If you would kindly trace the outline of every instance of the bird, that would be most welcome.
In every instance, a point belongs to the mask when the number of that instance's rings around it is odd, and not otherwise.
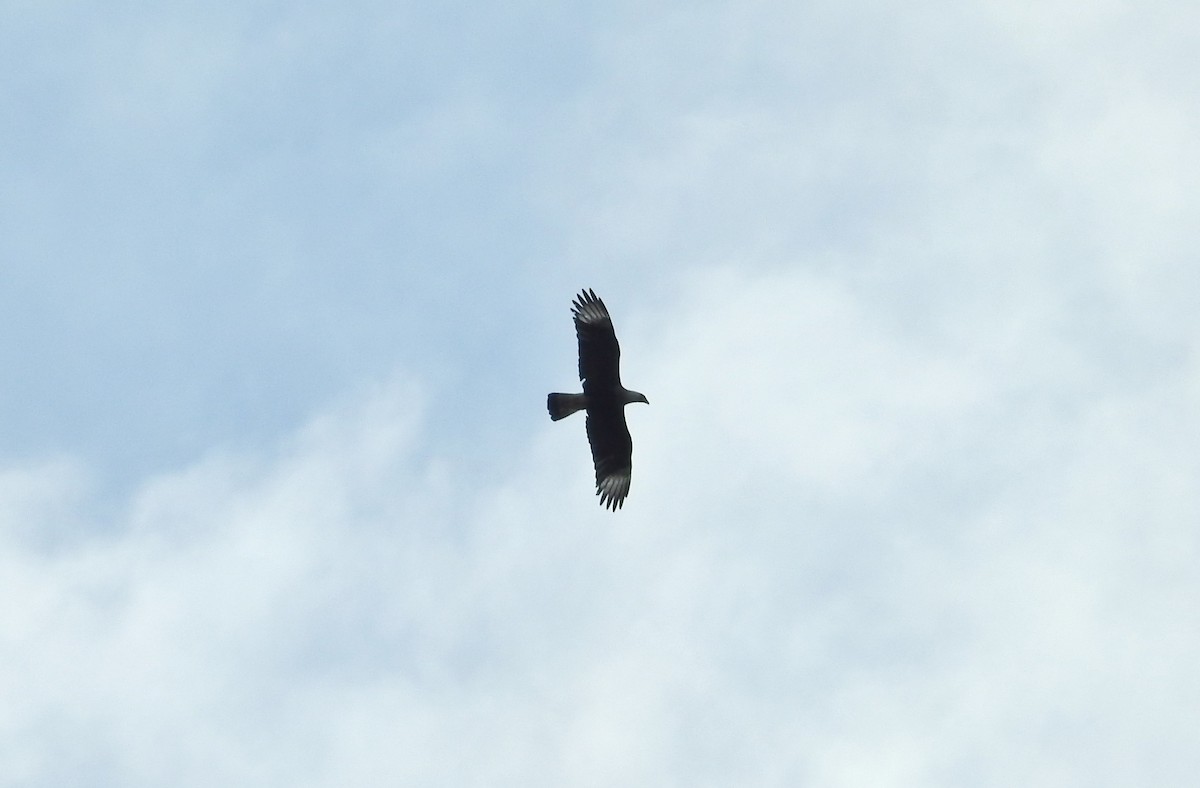
[[[630,489],[632,462],[632,440],[625,420],[624,405],[636,402],[650,404],[645,395],[625,388],[621,383],[619,371],[620,349],[609,312],[603,301],[590,289],[581,291],[572,304],[572,314],[578,341],[579,372],[583,393],[550,393],[547,398],[547,407],[551,420],[558,421],[580,410],[586,410],[586,431],[591,450],[596,478],[596,494],[600,496],[600,504],[613,512],[622,507]]]

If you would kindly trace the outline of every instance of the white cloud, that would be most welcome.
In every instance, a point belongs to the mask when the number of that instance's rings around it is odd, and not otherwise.
[[[214,455],[189,469],[148,480],[104,538],[81,536],[51,552],[27,540],[20,525],[61,516],[51,491],[76,489],[78,473],[58,466],[7,476],[4,566],[6,779],[45,784],[68,778],[129,785],[238,783],[322,785],[370,782],[565,784],[804,782],[887,785],[1053,783],[1116,784],[1134,776],[1169,783],[1195,762],[1182,734],[1200,687],[1189,675],[1198,637],[1190,624],[1200,588],[1188,570],[1196,558],[1195,420],[1185,416],[1198,380],[1192,367],[1139,391],[1062,389],[1074,398],[1064,413],[1010,403],[1011,392],[1051,390],[1075,368],[1017,367],[934,350],[891,326],[850,289],[812,274],[744,275],[724,271],[703,278],[666,308],[671,319],[650,332],[636,315],[624,332],[629,380],[647,390],[654,404],[629,413],[637,444],[633,497],[615,517],[595,506],[581,424],[552,424],[494,461],[508,470],[479,490],[454,458],[438,457],[427,422],[447,403],[399,382],[330,409],[271,455]],[[1037,354],[1037,335],[1024,335],[1010,352]]]
[[[320,182],[349,194],[354,174],[388,172],[386,194],[401,194],[446,223],[424,245],[469,235],[490,212],[442,215],[493,182],[527,198],[567,261],[548,277],[603,276],[624,347],[624,380],[654,403],[628,409],[636,446],[632,498],[615,516],[597,507],[580,417],[523,431],[511,405],[532,382],[541,325],[554,325],[570,348],[565,291],[554,320],[505,321],[545,296],[504,266],[529,250],[508,238],[483,284],[434,254],[417,296],[386,286],[369,264],[303,269],[306,233],[328,242],[323,187],[296,194],[285,159],[232,206],[271,206],[293,257],[246,274],[279,300],[283,324],[264,340],[263,313],[226,300],[228,339],[267,349],[222,376],[204,361],[230,353],[228,341],[191,356],[164,334],[125,327],[203,373],[206,393],[280,375],[279,348],[293,348],[298,376],[344,391],[345,375],[326,375],[293,332],[336,333],[329,355],[375,369],[396,366],[379,346],[410,342],[441,363],[335,403],[273,444],[259,432],[177,468],[138,475],[113,503],[102,466],[72,456],[0,469],[0,782],[37,785],[387,784],[1182,785],[1197,769],[1190,731],[1197,702],[1199,492],[1194,250],[1197,238],[1188,203],[1197,123],[1177,32],[1186,12],[1137,14],[1114,2],[1066,16],[1063,3],[1031,11],[1008,4],[896,12],[877,4],[803,10],[768,4],[688,6],[654,20],[612,18],[581,44],[583,68],[529,105],[479,87],[495,83],[456,60],[456,90],[314,129],[346,158]],[[211,29],[173,62],[198,97],[168,96],[154,78],[123,77],[143,98],[104,117],[111,130],[210,117],[215,85],[231,78],[226,33]],[[298,15],[263,52],[288,85],[336,60],[335,86],[361,85],[350,34]],[[211,395],[181,401],[156,377],[131,400],[153,435]],[[248,423],[305,407],[298,397],[230,397],[224,406]],[[113,60],[114,73],[170,55],[178,25]],[[67,376],[89,402],[121,399],[109,366]],[[337,106],[391,90],[373,71],[367,93],[321,92]],[[258,131],[295,118],[281,99],[254,116]],[[391,271],[389,237],[365,234],[374,266]],[[373,63],[398,65],[384,25],[371,41]],[[435,204],[401,176],[408,172],[445,186]],[[462,303],[420,297],[457,289],[446,281],[471,283]],[[290,275],[304,280],[303,299],[278,296]],[[561,357],[544,386],[556,389],[573,361]],[[394,204],[369,200],[371,214],[391,223]],[[509,40],[479,26],[495,57]],[[405,316],[402,331],[363,304]],[[68,425],[74,410],[58,406],[45,421]],[[300,46],[317,35],[337,58]],[[190,304],[206,300],[164,273]],[[203,429],[193,442],[232,443]],[[532,180],[504,180],[527,163]]]

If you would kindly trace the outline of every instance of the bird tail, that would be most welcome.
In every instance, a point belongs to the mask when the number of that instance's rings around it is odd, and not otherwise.
[[[547,406],[551,419],[555,421],[562,419],[587,406],[586,394],[579,394],[550,393],[547,399]]]

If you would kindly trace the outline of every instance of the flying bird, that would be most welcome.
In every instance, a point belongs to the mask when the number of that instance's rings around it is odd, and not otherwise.
[[[579,375],[584,391],[580,394],[551,393],[547,397],[547,405],[551,420],[558,421],[579,410],[586,410],[586,429],[596,474],[596,489],[601,505],[614,511],[621,507],[630,490],[632,441],[624,416],[624,405],[634,402],[649,403],[642,393],[625,389],[620,380],[619,369],[620,349],[609,313],[603,301],[590,289],[582,292],[573,302],[572,313],[577,335],[579,352]]]

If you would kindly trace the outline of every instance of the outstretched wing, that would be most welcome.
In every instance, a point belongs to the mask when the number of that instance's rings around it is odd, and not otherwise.
[[[612,391],[619,386],[619,367],[620,349],[608,310],[601,299],[590,289],[582,292],[573,303],[572,311],[578,340],[579,356],[579,374],[585,394],[595,391]]]
[[[615,511],[623,506],[624,499],[629,494],[631,479],[632,440],[625,421],[623,408],[619,403],[608,406],[588,409],[586,428],[595,468],[597,492],[601,505]]]

